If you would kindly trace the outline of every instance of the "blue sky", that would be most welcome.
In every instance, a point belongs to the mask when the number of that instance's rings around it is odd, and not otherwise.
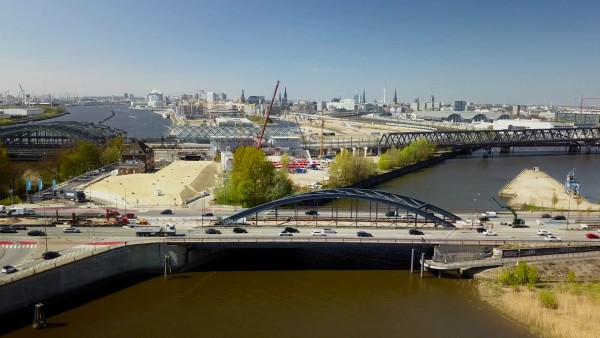
[[[230,98],[239,96],[242,90],[248,95],[271,95],[277,79],[287,88],[290,99],[328,100],[334,97],[349,98],[365,90],[368,101],[383,99],[382,89],[387,85],[387,102],[397,89],[399,101],[428,100],[433,93],[439,101],[465,100],[479,103],[554,104],[577,104],[577,96],[600,97],[600,1],[511,0],[497,1],[454,0],[440,1],[271,0],[257,1],[226,0],[212,1],[174,0],[170,1],[104,0],[4,0],[0,5],[0,23],[2,30],[0,57],[0,93],[18,94],[20,83],[29,94],[121,95],[125,92],[142,96],[154,88],[170,95],[191,94],[203,89],[227,93]]]

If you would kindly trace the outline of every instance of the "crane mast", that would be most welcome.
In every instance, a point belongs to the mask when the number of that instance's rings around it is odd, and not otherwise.
[[[262,147],[262,142],[268,121],[273,105],[278,88],[280,82],[281,81],[277,80],[276,86],[268,109],[266,114],[261,133],[259,134],[256,146],[256,149],[261,149]]]

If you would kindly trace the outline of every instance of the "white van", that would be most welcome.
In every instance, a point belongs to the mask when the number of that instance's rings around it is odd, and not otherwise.
[[[497,217],[497,213],[494,211],[487,211],[481,214],[482,217],[486,217],[490,218]]]
[[[6,213],[7,211],[6,206],[2,205],[0,205],[0,213]]]

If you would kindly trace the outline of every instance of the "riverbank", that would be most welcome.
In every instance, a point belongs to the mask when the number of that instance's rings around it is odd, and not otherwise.
[[[600,259],[582,259],[533,264],[539,273],[540,280],[535,288],[504,286],[495,282],[497,274],[502,272],[503,268],[490,269],[476,274],[475,279],[480,281],[479,287],[480,297],[514,320],[530,327],[533,333],[542,337],[597,337],[600,330],[600,323],[597,319],[597,314],[600,310]]]

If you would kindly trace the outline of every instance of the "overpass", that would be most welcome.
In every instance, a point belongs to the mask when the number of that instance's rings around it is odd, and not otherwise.
[[[379,204],[384,206],[382,213],[393,213],[392,216],[385,216],[389,219],[394,219],[403,218],[399,210],[414,214],[413,218],[422,217],[425,221],[433,222],[435,226],[440,225],[444,227],[452,228],[455,226],[450,222],[460,220],[461,218],[443,209],[428,203],[409,197],[382,191],[367,189],[342,188],[338,189],[317,190],[302,194],[285,197],[274,201],[259,205],[237,213],[221,220],[220,225],[230,225],[249,216],[254,216],[256,220],[259,213],[274,208],[285,205],[294,205],[294,217],[298,217],[298,202],[312,202],[303,205],[315,206],[313,209],[318,215],[311,215],[316,219],[320,217],[318,213],[324,210],[331,211],[331,218],[338,218],[338,212],[333,207],[318,207],[324,202],[340,199],[360,200],[375,203],[374,207],[369,208],[369,210],[375,210],[374,213],[369,212],[369,219],[381,217],[378,213],[380,211]],[[350,218],[352,218],[352,209],[351,207]],[[358,212],[354,215],[358,219]]]

